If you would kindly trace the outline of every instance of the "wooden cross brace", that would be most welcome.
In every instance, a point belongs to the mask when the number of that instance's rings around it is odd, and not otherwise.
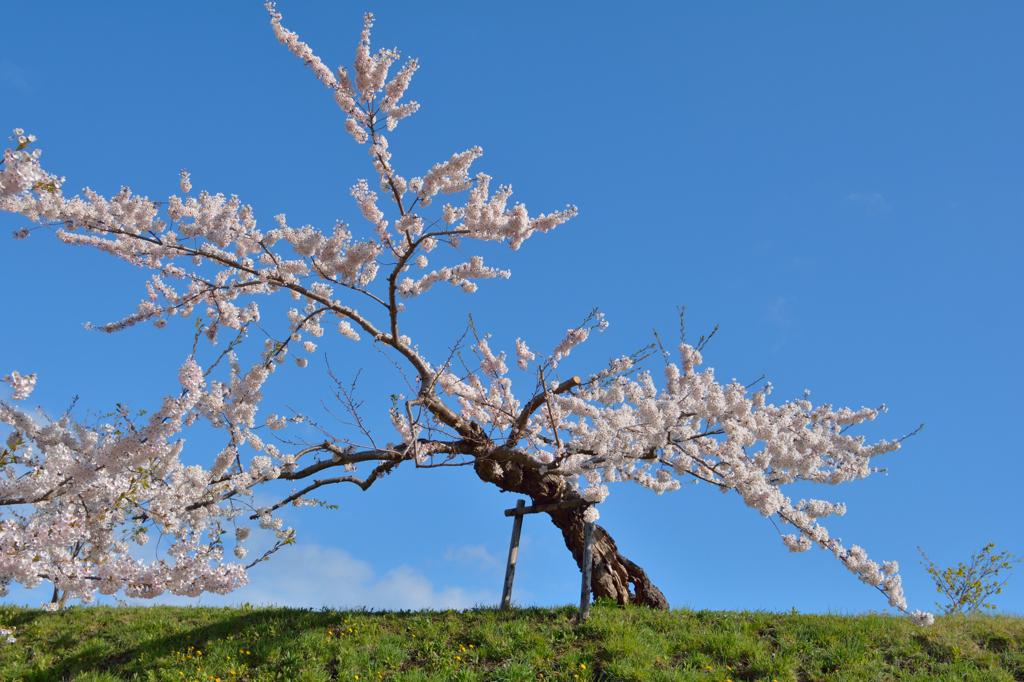
[[[523,518],[527,514],[575,508],[592,504],[588,500],[578,499],[525,507],[525,500],[518,500],[516,508],[505,510],[505,516],[515,516],[501,603],[501,610],[509,608]],[[582,579],[579,622],[585,621],[589,617],[591,575],[593,555],[593,522],[585,522],[583,559],[582,564]]]

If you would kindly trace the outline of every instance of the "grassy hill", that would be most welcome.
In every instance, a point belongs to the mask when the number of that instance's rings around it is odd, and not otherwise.
[[[285,608],[121,607],[75,607],[60,613],[0,605],[0,627],[15,628],[16,643],[0,645],[0,680],[30,682],[49,680],[103,681],[136,680],[227,682],[275,680],[289,681],[470,680],[502,682],[549,680],[572,682],[607,680],[655,682],[665,680],[794,682],[808,680],[898,680],[999,681],[1024,680],[1024,618],[986,615],[938,617],[933,628],[914,627],[907,619],[875,614],[852,616],[674,610],[668,613],[596,603],[586,624],[575,624],[576,607],[422,612],[318,611]]]

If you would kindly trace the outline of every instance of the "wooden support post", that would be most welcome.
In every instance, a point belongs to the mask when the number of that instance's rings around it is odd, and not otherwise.
[[[585,622],[589,616],[591,589],[591,579],[593,555],[593,546],[594,524],[589,521],[585,523],[584,540],[584,548],[582,564],[582,580],[579,622]]]
[[[502,610],[510,608],[510,602],[519,542],[523,519],[523,510],[525,506],[525,500],[518,500],[517,505],[515,510],[506,510],[506,516],[509,511],[518,512],[515,516],[513,530],[509,552],[501,605]]]
[[[525,500],[518,500],[516,508],[505,510],[505,516],[515,516],[500,610],[510,608],[511,594],[523,518],[527,514],[568,509],[591,505],[592,503],[584,499],[576,499],[525,507]],[[593,522],[586,522],[584,533],[584,549],[582,565],[582,580],[579,622],[585,621],[589,615],[591,588],[591,579],[593,558],[594,526]]]

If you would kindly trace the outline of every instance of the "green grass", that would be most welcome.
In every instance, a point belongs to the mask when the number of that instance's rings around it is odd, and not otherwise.
[[[852,616],[675,610],[668,613],[596,603],[586,624],[575,624],[576,607],[426,612],[316,611],[284,608],[120,607],[75,607],[60,613],[0,605],[0,627],[16,627],[17,643],[0,645],[0,680],[30,682],[49,680],[103,681],[126,680],[207,682],[352,680],[524,682],[537,680],[706,681],[901,680],[996,681],[1024,680],[1024,618],[986,615],[938,617],[933,628],[915,627],[908,619],[875,614]]]

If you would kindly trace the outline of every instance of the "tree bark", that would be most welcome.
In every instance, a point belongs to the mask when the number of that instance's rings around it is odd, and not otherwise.
[[[641,604],[655,609],[668,610],[669,604],[661,591],[652,583],[643,569],[619,553],[616,543],[604,528],[594,524],[593,564],[591,579],[591,592],[593,596],[610,598],[620,605]],[[539,471],[510,462],[499,462],[477,458],[474,467],[479,479],[498,486],[503,490],[529,496],[535,505],[582,498],[579,494],[571,489],[561,477],[550,474],[541,475]],[[584,544],[584,532],[583,507],[547,512],[554,524],[561,530],[565,543],[581,570]],[[634,586],[635,591],[630,591],[629,584]]]

